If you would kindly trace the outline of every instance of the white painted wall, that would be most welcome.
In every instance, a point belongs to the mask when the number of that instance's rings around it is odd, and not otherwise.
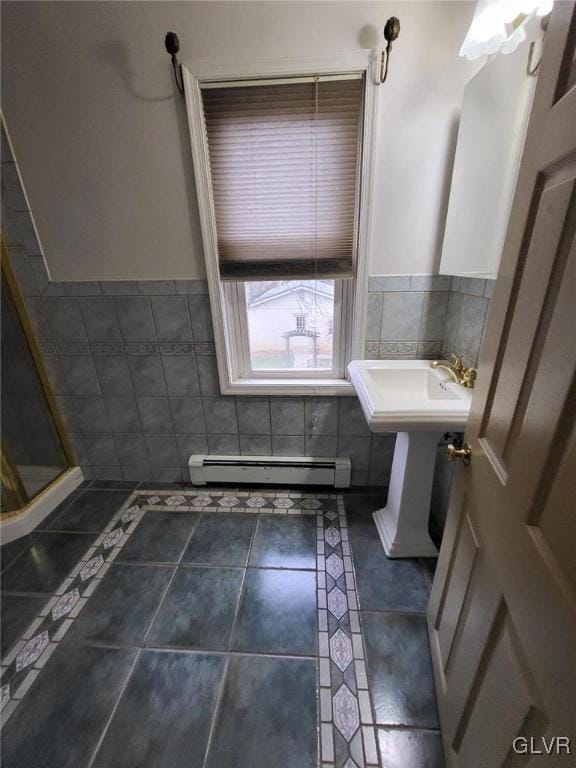
[[[184,59],[228,58],[249,59],[370,48],[381,44],[381,27],[392,13],[401,17],[402,33],[394,47],[389,79],[380,92],[372,274],[429,273],[438,268],[457,117],[465,84],[478,67],[456,55],[473,13],[474,2],[397,2],[3,2],[2,7],[2,106],[53,280],[194,278],[205,275],[184,107],[173,85],[162,36],[170,29],[179,34]]]

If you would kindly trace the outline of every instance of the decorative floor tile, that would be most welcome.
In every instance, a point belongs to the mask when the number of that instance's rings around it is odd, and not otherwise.
[[[67,615],[74,607],[80,598],[78,587],[66,593],[61,597],[57,601],[52,609],[52,620],[55,621]]]
[[[182,495],[173,495],[175,496],[170,496],[165,499],[165,504],[169,506],[178,506],[186,503],[186,498]]]
[[[102,543],[105,550],[115,547],[119,542],[122,536],[123,532],[121,528],[117,528],[109,533],[105,536]]]
[[[48,631],[44,631],[27,642],[23,649],[18,654],[16,658],[16,671],[19,672],[34,663],[41,655],[49,643]]]
[[[320,655],[329,654],[330,661],[323,665],[320,658],[320,685],[331,687],[333,722],[321,722],[321,764],[346,768],[363,768],[367,765],[378,765],[373,728],[368,729],[371,733],[363,737],[360,721],[360,709],[357,691],[361,689],[364,696],[362,700],[364,711],[371,706],[364,662],[353,658],[363,659],[363,644],[357,610],[358,605],[343,497],[337,496],[324,503],[317,510],[318,543],[325,546],[327,557],[319,555],[317,565],[318,595],[318,620],[321,627],[322,613],[322,601],[327,589],[326,603],[328,608],[328,638],[323,641],[324,632],[319,633]]]
[[[85,566],[81,569],[80,573],[80,577],[81,581],[85,581],[93,576],[98,573],[102,566],[104,562],[103,555],[98,555],[87,562]]]
[[[266,500],[260,496],[252,497],[246,500],[246,505],[253,508],[258,508],[262,507],[266,505]]]
[[[286,509],[290,508],[294,505],[294,501],[288,498],[282,498],[276,499],[273,503],[274,507],[278,509]],[[303,504],[304,507],[304,501]]]
[[[133,506],[124,511],[121,517],[122,524],[127,524],[135,519],[139,511],[139,507]]]
[[[306,509],[310,509],[315,510],[322,506],[321,502],[317,499],[304,499],[302,502],[302,507]]]
[[[341,672],[345,672],[349,666],[353,659],[352,642],[339,627],[329,640],[330,648],[330,656]]]
[[[222,497],[218,502],[219,506],[224,507],[230,508],[239,505],[239,499],[234,496],[229,497]]]
[[[337,619],[341,619],[348,610],[346,595],[336,586],[332,591],[328,593],[328,609]]]
[[[190,500],[191,506],[201,508],[211,505],[212,501],[210,497],[199,496]]]
[[[336,581],[344,572],[344,567],[342,559],[333,552],[326,560],[326,570],[329,575]]]
[[[340,542],[341,538],[340,534],[332,524],[330,527],[326,529],[325,534],[325,539],[330,546],[334,547]]]
[[[334,722],[337,728],[347,741],[349,742],[358,729],[360,723],[357,699],[346,685],[342,685],[333,698]]]

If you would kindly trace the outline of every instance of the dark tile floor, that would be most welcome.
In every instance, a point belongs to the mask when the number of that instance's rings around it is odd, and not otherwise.
[[[381,765],[385,768],[440,768],[444,765],[425,615],[435,564],[434,560],[388,559],[384,554],[372,516],[372,512],[384,505],[386,499],[376,496],[346,495],[345,502],[356,575],[361,620],[366,649],[369,684],[377,731]]]
[[[2,730],[2,764],[4,768],[229,768],[318,768],[318,638],[316,592],[316,525],[314,516],[149,511],[143,517],[22,702]],[[379,494],[349,494],[344,495],[355,568],[380,764],[384,768],[441,768],[443,761],[424,615],[429,589],[430,566],[413,561],[388,561],[383,554],[370,513],[383,503]],[[74,494],[30,536],[2,548],[2,657],[6,653],[137,486],[131,483],[95,481]]]

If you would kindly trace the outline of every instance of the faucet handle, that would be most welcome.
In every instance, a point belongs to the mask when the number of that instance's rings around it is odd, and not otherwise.
[[[473,367],[468,367],[470,368],[465,368],[462,372],[462,386],[469,388],[474,388],[477,376],[477,369]]]
[[[450,358],[450,362],[451,366],[457,374],[461,374],[464,370],[464,365],[462,359],[459,355],[455,353],[451,353]]]

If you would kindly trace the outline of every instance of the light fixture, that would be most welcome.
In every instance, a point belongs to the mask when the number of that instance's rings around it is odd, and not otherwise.
[[[508,54],[513,52],[526,38],[525,26],[529,20],[536,16],[543,17],[550,13],[554,0],[478,0],[472,22],[460,51],[460,55],[470,60],[476,59],[483,55],[490,55],[498,53]]]

